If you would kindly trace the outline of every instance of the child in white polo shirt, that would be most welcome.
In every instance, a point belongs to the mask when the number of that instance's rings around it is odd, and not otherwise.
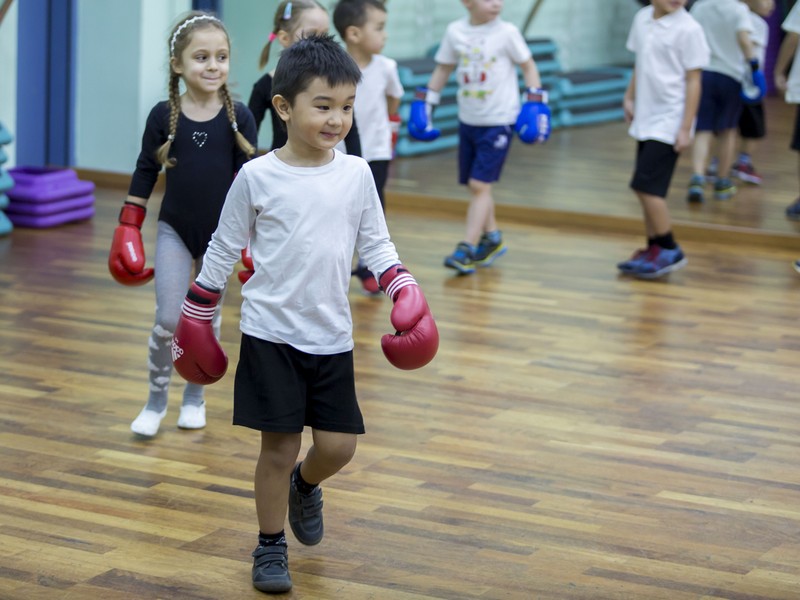
[[[796,3],[782,24],[782,29],[786,32],[774,67],[774,79],[777,89],[785,94],[785,102],[798,104],[793,135],[790,148],[800,153],[800,43],[800,3]],[[800,220],[800,197],[786,209],[787,218],[794,220]],[[800,273],[800,260],[794,262],[795,269]],[[790,64],[792,65],[787,78],[787,74]],[[798,172],[800,174],[800,162]]]
[[[710,60],[702,75],[702,93],[697,115],[697,133],[694,140],[692,161],[693,175],[690,181],[687,199],[690,203],[700,203],[704,201],[705,174],[713,138],[718,138],[718,176],[714,184],[714,197],[718,200],[729,200],[737,191],[730,176],[735,154],[739,119],[742,111],[742,84],[748,62],[754,73],[747,78],[755,79],[760,68],[751,39],[753,28],[749,7],[738,0],[698,0],[692,4],[691,14],[703,28],[711,53]]]
[[[701,70],[708,64],[710,53],[702,28],[685,9],[685,0],[652,0],[652,4],[641,9],[636,15],[628,37],[627,48],[636,54],[634,73],[624,98],[625,117],[630,123],[629,134],[638,141],[636,164],[630,185],[642,205],[647,245],[617,267],[623,273],[646,279],[657,278],[686,265],[686,258],[672,235],[670,214],[665,200],[680,151],[690,146],[700,94]]]

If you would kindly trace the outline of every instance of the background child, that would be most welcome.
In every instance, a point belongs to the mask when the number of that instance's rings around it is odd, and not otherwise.
[[[631,185],[642,206],[647,240],[646,248],[635,253],[632,258],[616,265],[621,272],[643,278],[657,278],[687,264],[684,254],[674,239],[666,197],[679,153],[691,144],[694,122],[700,97],[701,71],[709,62],[709,50],[701,27],[684,8],[685,0],[652,0],[652,5],[638,10],[628,37],[627,48],[636,54],[634,72],[624,98],[625,115],[631,126],[629,132],[638,142],[636,165]]]
[[[541,93],[538,104],[547,104],[539,73],[528,46],[518,29],[500,18],[503,0],[461,0],[470,15],[449,25],[435,57],[437,64],[429,80],[425,101],[427,108],[421,118],[409,120],[409,132],[416,137],[431,139],[428,133],[434,132],[430,118],[432,107],[439,102],[440,94],[453,70],[457,68],[459,132],[459,182],[468,186],[470,195],[465,238],[451,255],[445,258],[444,265],[463,274],[474,273],[476,266],[488,266],[506,251],[495,217],[492,184],[498,180],[511,143],[512,127],[520,113],[520,103],[516,64],[521,67],[526,87]],[[549,133],[549,118],[546,127]]]
[[[766,123],[763,99],[754,101],[743,102],[742,109],[738,124],[739,140],[739,152],[732,168],[731,175],[741,181],[757,185],[762,184],[763,178],[758,172],[752,162],[752,156],[757,148],[759,140],[766,136]],[[741,0],[749,7],[752,26],[751,41],[760,65],[764,65],[769,37],[769,26],[765,19],[771,14],[775,6],[774,0]],[[714,158],[710,163],[707,173],[710,179],[716,179],[718,172],[718,159]]]
[[[785,101],[789,103],[798,104],[793,135],[791,143],[791,149],[800,152],[800,45],[798,41],[800,37],[800,3],[797,3],[791,10],[782,24],[782,29],[786,32],[777,57],[774,70],[774,79],[776,87],[779,91],[785,94]],[[787,217],[793,220],[800,220],[800,197],[785,209]],[[795,262],[795,268],[800,272],[800,261]],[[800,160],[798,166],[798,174],[800,177]]]
[[[704,202],[705,175],[713,136],[717,136],[718,148],[718,176],[714,184],[714,197],[719,200],[729,199],[735,194],[736,188],[729,176],[734,158],[737,131],[742,105],[741,93],[745,61],[756,61],[753,70],[757,70],[759,66],[751,43],[752,23],[748,7],[738,0],[696,0],[691,9],[691,15],[702,25],[711,53],[711,58],[708,66],[702,73],[702,91],[698,113],[692,160],[693,172],[689,185],[687,200],[694,203]]]
[[[315,0],[283,0],[278,6],[274,16],[273,28],[259,58],[259,68],[263,69],[268,63],[273,42],[277,40],[284,50],[303,37],[312,34],[326,34],[329,29],[329,16],[324,6]],[[270,112],[273,136],[271,147],[272,151],[285,145],[287,138],[283,123],[273,108],[272,97],[273,73],[267,73],[254,83],[248,105],[255,119],[257,129],[259,130],[266,113]],[[358,129],[353,127],[345,140],[347,152],[361,157],[361,148]]]
[[[385,200],[384,189],[387,181],[389,166],[393,153],[391,124],[389,118],[397,113],[404,90],[399,77],[396,61],[380,54],[386,42],[386,26],[387,12],[382,0],[340,0],[333,12],[334,25],[346,45],[347,50],[361,70],[362,78],[358,86],[354,109],[359,122],[359,133],[363,157],[367,160],[374,177],[381,204],[385,212]],[[371,294],[380,294],[377,281],[360,258],[353,273],[360,278],[364,290]]]
[[[111,247],[109,266],[116,280],[127,285],[139,285],[153,278],[153,269],[144,269],[144,252],[140,229],[145,218],[146,206],[162,166],[166,168],[166,187],[158,219],[155,264],[156,316],[148,345],[149,395],[146,405],[131,425],[132,432],[145,436],[155,436],[166,412],[168,391],[172,370],[170,347],[181,309],[186,284],[200,267],[211,236],[216,227],[225,196],[236,172],[254,153],[256,128],[250,111],[240,103],[232,101],[226,83],[229,71],[230,42],[227,32],[220,20],[208,14],[193,11],[176,25],[167,41],[170,54],[169,100],[157,104],[150,112],[142,140],[142,147]],[[206,426],[203,387],[190,383],[185,386],[178,426],[188,430]],[[218,310],[215,316],[215,332],[219,333],[220,315]],[[182,79],[187,90],[180,96],[179,83]]]
[[[372,175],[365,160],[334,150],[352,124],[352,106],[361,72],[353,60],[330,36],[310,36],[299,41],[283,52],[275,71],[273,104],[287,128],[288,141],[284,146],[244,165],[231,187],[201,272],[186,298],[184,312],[176,333],[176,369],[201,381],[221,377],[224,353],[211,332],[210,317],[241,250],[249,235],[256,272],[242,289],[241,328],[243,335],[234,388],[234,423],[261,431],[261,450],[255,474],[255,499],[260,531],[252,573],[254,587],[265,592],[284,592],[291,589],[284,524],[287,514],[294,536],[305,545],[319,544],[324,534],[320,482],[340,471],[351,459],[364,426],[355,392],[353,358],[352,320],[347,296],[353,252],[357,249],[393,301],[392,326],[404,335],[386,335],[381,342],[388,359],[400,368],[417,368],[432,359],[438,345],[438,334],[424,296],[412,276],[401,264],[389,236]],[[296,466],[304,426],[312,427],[313,443],[304,460]]]

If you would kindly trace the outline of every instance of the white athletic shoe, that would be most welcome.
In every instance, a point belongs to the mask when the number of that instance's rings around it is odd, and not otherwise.
[[[152,437],[157,434],[161,421],[166,414],[166,407],[161,413],[148,409],[145,407],[131,424],[131,431],[141,436]]]
[[[180,414],[178,419],[177,426],[182,429],[203,429],[206,425],[206,417],[205,404],[198,405],[182,405],[180,409]]]

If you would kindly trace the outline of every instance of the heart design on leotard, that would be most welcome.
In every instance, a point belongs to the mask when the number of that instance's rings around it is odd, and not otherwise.
[[[192,139],[198,146],[202,148],[206,141],[208,136],[206,132],[201,132],[195,131],[192,135]]]

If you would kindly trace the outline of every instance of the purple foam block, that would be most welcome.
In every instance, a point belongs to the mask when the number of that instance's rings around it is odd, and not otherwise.
[[[79,180],[75,171],[68,169],[61,169],[41,167],[17,167],[8,170],[16,186],[7,192],[11,200],[19,200],[27,202],[49,202],[88,194],[94,191],[95,186],[93,182]]]
[[[13,214],[8,214],[9,218],[15,226],[35,228],[47,228],[71,222],[89,219],[94,216],[94,205],[82,208],[54,214],[41,216],[37,215]]]
[[[91,206],[94,202],[94,197],[91,193],[87,195],[49,202],[31,202],[11,201],[5,211],[11,214],[44,215],[48,215]]]

